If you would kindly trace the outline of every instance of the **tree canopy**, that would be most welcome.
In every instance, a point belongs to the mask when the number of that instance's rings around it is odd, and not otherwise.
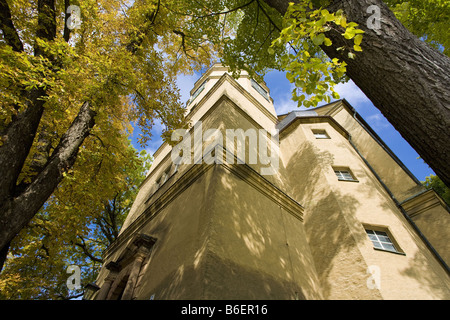
[[[127,139],[123,137],[126,149],[120,152],[111,152],[109,157],[98,152],[97,156],[83,155],[84,151],[89,154],[90,142],[98,145],[92,148],[98,151],[103,147],[97,140],[88,141],[83,146],[81,155],[71,171],[61,183],[39,212],[12,242],[4,269],[0,276],[0,299],[68,299],[80,297],[88,283],[94,282],[102,263],[102,253],[116,238],[136,195],[140,184],[144,178],[151,162],[148,155],[143,152],[140,156]],[[68,286],[67,281],[71,273],[67,273],[69,265],[81,268],[80,287],[75,289]],[[112,151],[116,146],[107,146]]]
[[[186,20],[163,7],[160,1],[135,1],[131,4],[126,1],[60,1],[50,0],[28,1],[11,1],[1,0],[0,5],[1,18],[0,53],[0,177],[0,229],[2,264],[11,247],[10,257],[32,258],[42,256],[53,256],[59,250],[68,257],[63,245],[78,244],[77,235],[85,236],[99,214],[112,206],[111,201],[121,199],[129,203],[133,197],[122,194],[137,181],[130,178],[141,164],[129,142],[133,123],[143,133],[139,141],[143,146],[151,137],[151,130],[156,118],[164,124],[163,138],[169,136],[172,129],[187,126],[184,120],[184,110],[175,81],[178,74],[192,72],[210,63],[214,56],[211,46],[199,42],[200,51],[186,48],[184,35],[177,30]],[[70,238],[56,236],[61,229],[73,234]],[[51,262],[46,258],[41,260],[41,267]],[[24,279],[14,278],[19,284]],[[35,296],[34,292],[22,296]],[[176,3],[165,1],[167,5]]]
[[[58,184],[71,169],[77,157],[105,155],[113,151],[104,146],[115,146],[117,154],[126,148],[121,139],[131,131],[131,122],[139,127],[142,133],[140,141],[144,144],[151,136],[150,132],[155,119],[159,119],[166,127],[163,136],[167,137],[172,129],[186,126],[183,120],[184,111],[175,82],[177,74],[191,72],[210,62],[213,57],[211,46],[201,45],[202,50],[190,50],[186,48],[184,35],[177,30],[185,23],[185,19],[169,11],[158,1],[135,1],[131,6],[125,1],[91,1],[75,2],[79,10],[69,11],[70,1],[43,1],[1,1],[2,21],[2,36],[0,44],[0,80],[1,86],[0,141],[0,172],[3,178],[0,184],[0,217],[5,227],[0,234],[2,249],[12,239],[46,201]],[[68,22],[78,14],[81,22],[71,29]],[[86,143],[79,154],[80,147],[86,138],[97,142]],[[87,146],[98,145],[102,147],[92,152]]]
[[[442,198],[447,205],[448,206],[450,206],[450,188],[449,188],[444,184],[440,178],[435,175],[431,175],[426,177],[425,181],[422,182],[425,187],[431,188]]]
[[[157,118],[166,126],[162,136],[167,140],[173,129],[190,126],[184,119],[184,108],[175,79],[179,74],[197,71],[219,58],[235,73],[245,70],[256,79],[272,69],[287,71],[287,78],[296,86],[292,98],[307,108],[339,97],[332,87],[353,78],[377,105],[387,105],[386,101],[377,101],[384,91],[369,92],[371,71],[377,71],[374,58],[381,55],[373,49],[386,39],[366,27],[367,12],[355,14],[339,8],[341,1],[321,0],[304,0],[292,2],[281,0],[138,0],[134,1],[0,0],[0,177],[0,248],[5,258],[8,251],[11,259],[2,275],[2,289],[12,297],[15,288],[23,287],[16,297],[40,298],[68,298],[72,293],[61,289],[67,262],[89,266],[88,260],[99,262],[99,252],[117,236],[118,226],[134,196],[135,187],[142,179],[142,163],[128,140],[134,123],[142,132],[140,142],[143,146],[151,137],[152,126]],[[449,2],[441,0],[414,1],[384,0],[394,14],[413,34],[448,56],[449,52]],[[420,56],[426,50],[417,45],[413,54],[403,47],[400,57]],[[437,95],[412,89],[425,104]],[[448,61],[429,51],[434,66],[448,65]],[[26,284],[33,280],[42,282],[33,290]],[[395,127],[404,110],[391,120]],[[45,273],[43,267],[52,265],[54,272]],[[410,112],[414,122],[424,120]],[[349,15],[365,23],[350,21]],[[385,17],[393,18],[384,6]],[[432,118],[428,123],[441,124]],[[436,116],[446,119],[445,112]],[[442,71],[429,78],[442,76]],[[398,67],[386,64],[386,69]],[[418,122],[421,127],[432,127]]]

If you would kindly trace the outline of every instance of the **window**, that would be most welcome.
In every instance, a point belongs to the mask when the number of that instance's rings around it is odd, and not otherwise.
[[[189,104],[196,99],[196,98],[205,88],[205,87],[207,80],[205,80],[192,95],[189,100],[189,101],[188,105]]]
[[[369,238],[372,242],[375,249],[384,250],[398,253],[399,251],[394,244],[386,232],[382,231],[380,231],[370,230],[366,229],[366,232]]]
[[[349,169],[334,169],[334,171],[339,181],[358,181],[353,175]]]
[[[142,275],[146,273],[146,268],[148,267],[153,249],[157,239],[145,234],[138,234],[132,240],[116,261],[111,261],[104,267],[109,271],[102,285],[94,300],[136,300],[141,284]]]
[[[122,300],[129,277],[129,274],[127,274],[123,276],[118,283],[114,285],[113,290],[111,290],[108,300]]]
[[[169,166],[161,175],[157,181],[156,182],[156,187],[157,189],[163,185],[170,177],[170,172],[171,166]]]
[[[268,93],[262,86],[258,84],[255,80],[251,79],[251,83],[253,88],[261,94],[265,99],[269,101],[269,97]]]
[[[325,130],[312,130],[314,135],[316,139],[330,139],[330,138],[326,132]]]

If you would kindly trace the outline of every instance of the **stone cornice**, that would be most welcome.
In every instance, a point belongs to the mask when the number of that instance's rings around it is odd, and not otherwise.
[[[445,208],[447,207],[444,201],[436,194],[434,190],[429,189],[405,200],[400,204],[406,211],[411,218],[415,217],[423,213],[432,208],[437,206],[441,206]]]
[[[222,103],[225,103],[227,108],[228,107],[234,108],[238,112],[258,129],[263,129],[260,124],[259,124],[248,114],[241,108],[237,105],[224,93],[213,105],[212,107],[208,109],[205,113],[200,119],[200,121],[204,121],[208,117],[216,110],[218,106],[222,105]],[[154,172],[157,172],[158,168],[164,165],[170,156],[170,152],[155,166],[157,167],[152,168],[150,173],[146,177],[139,187],[140,189],[154,174]],[[161,149],[161,151],[164,145],[165,147],[168,143],[164,142],[157,151]],[[189,129],[191,136],[193,135],[194,126]]]
[[[246,90],[231,76],[227,73],[224,73],[220,78],[208,92],[202,98],[186,117],[186,120],[190,120],[193,116],[201,107],[205,102],[209,100],[212,95],[227,81],[244,96],[264,114],[268,118],[274,123],[278,123],[278,118],[271,113]]]
[[[116,240],[105,252],[103,256],[104,260],[107,260],[109,255],[125,243],[144,226],[152,220],[169,204],[198,179],[215,166],[220,166],[240,178],[253,188],[272,201],[276,203],[287,212],[303,222],[303,208],[301,205],[246,164],[233,164],[223,163],[221,164],[205,164],[193,165],[173,184],[163,193],[158,195],[140,215],[122,232]],[[223,150],[224,153],[227,152],[225,148],[218,148]],[[227,156],[223,153],[225,160]],[[234,163],[237,163],[237,159],[235,159]]]
[[[348,140],[349,134],[335,119],[330,116],[307,116],[305,117],[298,117],[296,118],[282,129],[279,133],[280,135],[280,139],[282,139],[294,129],[296,124],[305,123],[321,123],[325,122],[329,123],[332,127],[344,137]]]

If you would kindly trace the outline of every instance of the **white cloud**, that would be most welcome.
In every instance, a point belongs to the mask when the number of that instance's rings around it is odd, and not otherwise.
[[[287,80],[284,72],[276,71],[271,71],[266,76],[269,87],[271,91],[271,95],[274,100],[274,105],[278,115],[284,114],[294,110],[299,110],[297,103],[292,100],[292,90],[296,87]],[[360,89],[356,86],[351,79],[350,81],[336,85],[335,89],[339,94],[341,99],[345,99],[359,111],[367,105],[371,105],[371,102]],[[324,100],[319,106],[326,104]],[[305,109],[304,107],[299,109]]]
[[[295,86],[293,84],[289,84],[291,85],[281,92],[276,92],[271,96],[274,100],[274,105],[277,115],[280,115],[285,114],[293,110],[298,110],[297,103],[292,100],[292,90],[293,90]]]
[[[270,91],[270,95],[274,101],[274,107],[276,111],[277,115],[282,115],[294,110],[298,110],[297,103],[292,100],[292,92],[295,87],[295,85],[289,82],[286,77],[285,72],[278,71],[272,70],[266,74],[265,79],[267,85]]]
[[[376,113],[366,117],[367,124],[368,123],[373,128],[377,130],[378,129],[379,130],[387,128],[390,128],[391,126],[384,116],[380,113]]]
[[[341,83],[335,86],[335,91],[339,93],[341,99],[346,99],[349,103],[355,107],[360,106],[366,103],[370,103],[371,105],[371,102],[361,90],[356,86],[352,80],[351,80],[346,83]]]

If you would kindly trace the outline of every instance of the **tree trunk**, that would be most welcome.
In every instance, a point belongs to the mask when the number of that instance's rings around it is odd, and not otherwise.
[[[449,188],[450,184],[450,59],[422,41],[406,29],[396,18],[382,0],[336,0],[327,9],[332,13],[342,8],[348,20],[358,23],[360,29],[364,30],[361,52],[357,52],[354,60],[348,58],[347,52],[335,50],[343,45],[352,48],[352,40],[346,40],[338,31],[330,31],[325,35],[333,41],[331,46],[321,46],[325,53],[331,58],[339,58],[347,63],[347,74],[423,159]],[[380,10],[379,29],[369,29],[368,19],[373,22],[373,11],[367,12],[370,5],[376,5]],[[268,4],[284,15],[290,0],[264,0]]]
[[[0,272],[3,268],[4,264],[6,261],[10,245],[10,243],[8,243],[0,249]]]
[[[44,109],[44,100],[38,98],[45,96],[45,91],[39,88],[33,89],[30,95],[30,100],[25,111],[14,118],[10,124],[2,134],[4,142],[0,149],[0,180],[0,204],[4,202],[9,197],[14,196],[15,191],[18,178],[27,157],[37,131]]]
[[[42,171],[38,174],[31,184],[26,187],[24,191],[15,196],[11,196],[0,204],[0,224],[2,227],[0,230],[0,250],[4,249],[8,244],[25,225],[30,221],[53,192],[63,178],[65,172],[72,167],[75,162],[79,148],[95,123],[94,119],[95,113],[91,108],[88,102],[84,102],[78,114],[67,131],[62,137],[58,145]]]
[[[32,146],[44,109],[45,89],[37,88],[28,93],[24,91],[29,103],[25,111],[20,114],[0,133],[4,141],[0,149],[0,272],[6,257],[10,242],[16,235],[34,216],[50,196],[61,181],[64,173],[73,166],[80,146],[95,123],[94,118],[95,114],[87,101],[83,104],[76,118],[61,139],[59,144],[47,162],[29,185],[17,185],[17,180]],[[55,40],[57,28],[55,0],[37,0],[38,17],[36,33],[36,37],[50,41]],[[0,0],[0,29],[2,30],[4,42],[17,52],[21,52],[25,48],[14,25],[7,0]],[[150,32],[160,7],[160,1],[158,1],[157,8],[146,16],[148,21],[143,24],[138,32],[139,36],[137,41],[134,36],[125,46],[131,53],[136,53],[137,49],[144,40],[142,34]],[[35,42],[34,47],[34,55],[45,57],[57,67],[61,67],[57,58],[49,55]],[[67,9],[70,4],[70,0],[64,0],[64,7],[65,22],[68,18]],[[67,42],[70,37],[70,31],[65,23],[63,36]]]

